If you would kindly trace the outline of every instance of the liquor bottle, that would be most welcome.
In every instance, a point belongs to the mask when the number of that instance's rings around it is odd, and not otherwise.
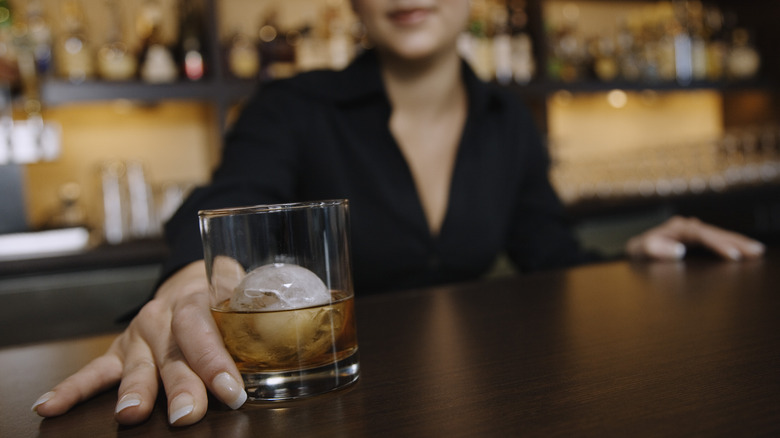
[[[492,66],[494,79],[500,84],[505,85],[509,84],[513,80],[512,59],[512,37],[510,33],[508,12],[507,8],[498,6],[491,9],[491,17],[493,33],[492,39],[493,53],[493,64]]]
[[[707,79],[707,66],[708,62],[707,55],[707,40],[708,36],[706,31],[704,19],[704,6],[699,0],[689,1],[688,8],[688,27],[691,38],[692,74],[693,80],[700,81]]]
[[[260,70],[260,54],[256,45],[249,36],[240,29],[234,32],[227,49],[228,57],[228,69],[233,76],[239,79],[252,79],[257,78]]]
[[[52,68],[52,33],[49,25],[44,15],[44,9],[41,0],[29,0],[27,4],[27,11],[26,15],[27,23],[27,31],[33,47],[33,53],[38,74],[44,76],[50,73]]]
[[[348,64],[354,55],[354,46],[346,18],[341,15],[340,10],[330,6],[326,11],[329,38],[328,39],[328,51],[330,60],[329,65],[331,69],[342,69]]]
[[[657,79],[667,82],[672,82],[676,80],[678,76],[677,69],[679,63],[677,57],[681,50],[687,53],[680,56],[688,60],[688,68],[690,65],[690,39],[682,31],[681,25],[675,17],[674,5],[670,3],[660,3],[656,6],[658,17],[658,22],[655,27],[654,31],[656,36],[653,47],[655,51],[654,57],[657,62]],[[686,76],[685,72],[682,76]]]
[[[301,38],[296,47],[296,69],[299,71],[304,71],[329,68],[331,64],[328,47],[328,40],[329,30],[323,13],[319,21],[313,25],[305,25],[300,31]]]
[[[519,84],[526,84],[532,79],[535,72],[535,61],[533,55],[532,41],[529,33],[527,29],[528,17],[526,10],[526,4],[525,0],[510,0],[507,5],[508,9],[508,14],[509,30],[511,38],[511,68],[514,81]]]
[[[15,61],[15,54],[14,50],[12,26],[13,26],[13,20],[11,6],[7,0],[0,0],[0,61],[3,61],[3,64],[13,65]],[[6,74],[10,75],[15,73],[9,70]]]
[[[203,15],[197,6],[190,0],[180,0],[179,5],[179,63],[183,78],[192,81],[198,81],[204,78],[206,71],[206,67],[205,46],[203,36],[205,31],[202,19]]]
[[[490,80],[494,78],[493,47],[491,39],[492,33],[489,27],[489,4],[484,1],[476,1],[472,3],[471,14],[466,33],[459,43],[461,52],[466,60],[469,62],[476,75],[484,80]]]
[[[639,32],[634,28],[625,20],[621,20],[618,25],[616,37],[616,55],[620,78],[627,81],[634,82],[639,81],[642,73],[641,60],[641,53],[638,49],[637,41]]]
[[[271,10],[266,16],[259,30],[258,35],[259,39],[262,76],[270,78],[276,78],[289,77],[295,73],[295,50],[287,36],[286,32],[282,31],[277,24],[276,14],[276,10]]]
[[[591,47],[592,65],[593,75],[600,80],[604,82],[612,81],[617,78],[619,71],[619,67],[615,51],[616,51],[614,39],[609,36],[601,36],[592,41]]]
[[[160,35],[160,29],[163,17],[163,12],[159,0],[146,0],[142,5],[136,20],[137,31],[143,43],[139,58],[140,76],[143,81],[151,83],[170,83],[176,81],[179,73],[171,51],[163,42]]]
[[[706,70],[706,78],[711,81],[717,81],[723,79],[726,51],[726,43],[724,40],[724,18],[723,14],[719,8],[714,6],[707,6],[704,12],[704,26],[707,37],[706,48],[707,59]]]
[[[136,58],[128,49],[122,38],[121,11],[120,8],[122,3],[116,0],[106,0],[105,2],[111,12],[110,15],[110,24],[107,41],[99,50],[97,59],[98,67],[98,71],[102,79],[113,81],[123,81],[132,79],[136,75],[137,69],[137,62]]]
[[[675,70],[675,76],[677,83],[684,86],[689,85],[693,79],[693,60],[692,39],[688,29],[686,17],[681,17],[680,21],[676,21],[672,29],[674,44]]]
[[[57,45],[55,53],[58,74],[72,82],[79,83],[94,77],[95,71],[94,59],[92,47],[84,32],[84,17],[82,5],[79,0],[65,0],[62,4],[61,16],[64,33]]]
[[[574,30],[574,26],[566,24],[561,27],[553,30],[553,39],[551,40],[553,47],[548,67],[551,78],[557,79],[567,82],[573,82],[581,79],[582,74],[581,70],[582,64],[582,45]]]
[[[756,75],[760,67],[761,62],[760,55],[751,42],[749,32],[743,28],[737,28],[733,30],[732,40],[732,44],[729,50],[727,58],[727,74],[730,79],[739,80],[744,80],[752,78]]]

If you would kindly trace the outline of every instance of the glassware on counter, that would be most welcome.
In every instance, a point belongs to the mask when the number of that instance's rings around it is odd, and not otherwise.
[[[103,163],[100,167],[99,174],[101,191],[102,239],[109,244],[118,244],[127,241],[157,237],[161,234],[163,223],[168,220],[179,206],[191,188],[192,184],[173,183],[169,182],[153,186],[148,172],[142,162],[135,160],[114,160]]]
[[[590,199],[615,199],[637,197],[661,197],[724,191],[732,188],[780,182],[780,125],[770,125],[728,131],[719,138],[686,143],[659,145],[620,154],[611,154],[607,157],[573,162],[563,161],[553,153],[553,166],[550,178],[564,203],[571,204]],[[551,151],[555,151],[555,145],[551,144]]]

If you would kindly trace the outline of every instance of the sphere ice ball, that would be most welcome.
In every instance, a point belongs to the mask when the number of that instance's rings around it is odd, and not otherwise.
[[[331,299],[330,291],[318,276],[308,269],[294,264],[280,263],[274,263],[257,268],[248,273],[236,288],[230,301],[230,310],[243,312],[252,311],[266,311],[295,309],[326,304]]]

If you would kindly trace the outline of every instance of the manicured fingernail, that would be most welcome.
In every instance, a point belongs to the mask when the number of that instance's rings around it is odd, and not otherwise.
[[[135,393],[128,393],[121,397],[116,406],[115,413],[118,413],[127,408],[135,406],[139,406],[141,403],[141,398],[139,394]]]
[[[51,391],[44,394],[37,399],[32,406],[31,409],[33,412],[37,412],[37,408],[42,404],[48,401],[52,398],[54,397],[55,393]]]
[[[681,259],[685,256],[686,252],[686,248],[684,244],[680,243],[676,243],[672,248],[673,254],[676,259]]]
[[[753,255],[760,255],[764,253],[765,251],[765,247],[763,244],[759,243],[753,243],[748,245],[747,251],[749,252]]]
[[[738,261],[742,258],[741,253],[735,248],[730,248],[726,250],[728,258],[729,258],[734,261]]]
[[[172,426],[179,420],[189,414],[194,410],[194,401],[192,396],[187,393],[182,393],[172,400],[169,409],[169,422]]]
[[[224,372],[217,375],[212,382],[213,389],[218,397],[222,400],[232,409],[238,409],[244,404],[247,399],[247,395],[244,389],[234,377],[226,372]]]

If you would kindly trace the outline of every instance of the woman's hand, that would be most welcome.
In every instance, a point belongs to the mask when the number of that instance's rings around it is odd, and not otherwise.
[[[626,253],[633,258],[648,258],[662,260],[678,260],[685,256],[686,250],[686,245],[697,245],[705,247],[718,254],[725,259],[731,260],[754,259],[762,256],[765,250],[764,245],[743,235],[725,230],[702,222],[696,218],[673,217],[662,224],[630,239],[626,245]]]
[[[148,418],[156,401],[160,379],[167,395],[169,421],[172,425],[181,426],[195,423],[205,415],[207,407],[207,390],[233,409],[241,407],[247,398],[241,378],[235,364],[225,349],[221,337],[209,310],[208,284],[203,260],[187,266],[168,279],[158,290],[154,299],[145,305],[123,333],[114,341],[108,351],[59,384],[35,402],[32,409],[44,417],[61,415],[74,406],[119,383],[118,398],[115,417],[120,424],[136,424]]]

